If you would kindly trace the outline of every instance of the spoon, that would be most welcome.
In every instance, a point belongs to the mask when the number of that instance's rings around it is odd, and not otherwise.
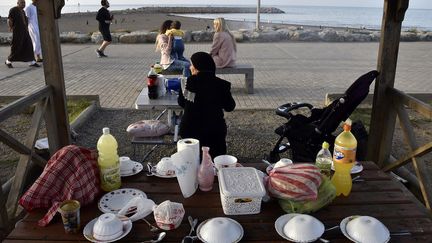
[[[272,164],[268,161],[264,159],[262,159],[262,163],[263,162],[268,165],[272,166]]]
[[[150,240],[142,242],[140,243],[156,243],[161,241],[165,238],[166,234],[166,232],[162,232],[158,234],[157,239],[153,240]]]
[[[325,231],[328,231],[339,228],[341,226],[338,225],[325,229]]]
[[[153,166],[149,163],[147,163],[147,169],[149,171],[145,174],[148,176],[154,176],[155,174],[153,171]]]
[[[189,243],[194,241],[197,237],[193,236],[191,236],[192,234],[195,230],[195,226],[197,225],[198,221],[198,219],[194,219],[190,216],[188,216],[188,220],[191,227],[191,229],[188,235],[183,238],[182,243]]]
[[[150,231],[155,232],[155,231],[159,231],[159,228],[156,227],[149,222],[144,218],[142,218],[143,222],[144,220],[150,228]]]

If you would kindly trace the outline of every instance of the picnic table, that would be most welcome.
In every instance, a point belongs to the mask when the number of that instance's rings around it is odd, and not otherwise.
[[[331,204],[315,213],[311,214],[323,222],[326,228],[338,225],[343,218],[353,215],[369,215],[381,220],[391,232],[408,231],[412,235],[398,236],[391,236],[391,242],[432,242],[432,218],[424,206],[400,183],[382,171],[373,162],[363,162],[364,170],[359,174],[364,181],[353,183],[352,193],[347,197],[337,197]],[[192,197],[186,199],[182,196],[176,178],[169,179],[154,177],[148,177],[142,172],[137,175],[124,178],[122,188],[136,188],[146,193],[148,197],[158,204],[166,200],[183,203],[186,213],[181,225],[175,230],[167,231],[167,235],[163,242],[180,242],[183,237],[188,234],[190,228],[187,218],[188,214],[198,219],[200,224],[204,220],[214,217],[229,217],[239,222],[244,229],[244,236],[241,242],[287,242],[275,232],[274,223],[277,218],[285,213],[280,207],[276,201],[267,202],[262,204],[261,213],[253,215],[225,216],[222,209],[217,182],[216,181],[212,191],[206,192],[197,191]],[[82,234],[64,234],[61,218],[58,214],[47,227],[37,227],[37,220],[44,216],[45,210],[39,210],[27,214],[25,218],[17,223],[15,228],[5,239],[4,243],[31,242],[86,242]],[[148,225],[141,221],[133,222],[132,231],[120,242],[137,242],[152,239],[157,234],[150,232]],[[81,214],[82,229],[91,220],[101,215],[96,202],[90,205],[82,207]],[[323,238],[336,242],[350,242],[343,235],[340,230],[336,229],[324,233]],[[264,171],[266,165],[262,163],[245,163],[248,161],[239,161],[245,166],[252,166]],[[146,217],[150,222],[154,223],[153,214]]]

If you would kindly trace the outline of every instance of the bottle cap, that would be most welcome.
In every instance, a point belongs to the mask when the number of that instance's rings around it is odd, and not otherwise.
[[[110,134],[110,129],[108,127],[104,127],[103,129],[103,133],[104,135],[109,134]]]
[[[322,145],[322,148],[327,149],[329,148],[329,142],[328,144],[325,140]]]

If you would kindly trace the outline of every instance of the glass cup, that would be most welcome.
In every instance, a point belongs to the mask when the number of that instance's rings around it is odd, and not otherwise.
[[[61,214],[64,227],[66,233],[78,233],[80,230],[80,205],[79,201],[75,200],[64,200],[60,205],[58,210]]]

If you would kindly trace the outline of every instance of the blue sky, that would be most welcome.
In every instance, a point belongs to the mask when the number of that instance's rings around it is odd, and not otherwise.
[[[261,0],[261,5],[300,5],[323,6],[347,6],[370,7],[382,7],[384,0],[355,0],[357,1],[349,0]],[[178,3],[187,4],[203,4],[203,0],[110,0],[111,4],[123,4],[121,5],[130,4],[177,4],[182,5]],[[205,5],[222,4],[235,4],[239,5],[243,4],[256,5],[258,0],[237,0],[233,1],[221,0],[206,0]],[[410,8],[421,8],[432,9],[432,0],[410,0]],[[100,0],[66,0],[66,5],[75,5],[79,3],[84,4],[100,4]],[[15,6],[16,0],[2,0],[1,5]],[[32,1],[28,0],[25,2],[29,3]]]

